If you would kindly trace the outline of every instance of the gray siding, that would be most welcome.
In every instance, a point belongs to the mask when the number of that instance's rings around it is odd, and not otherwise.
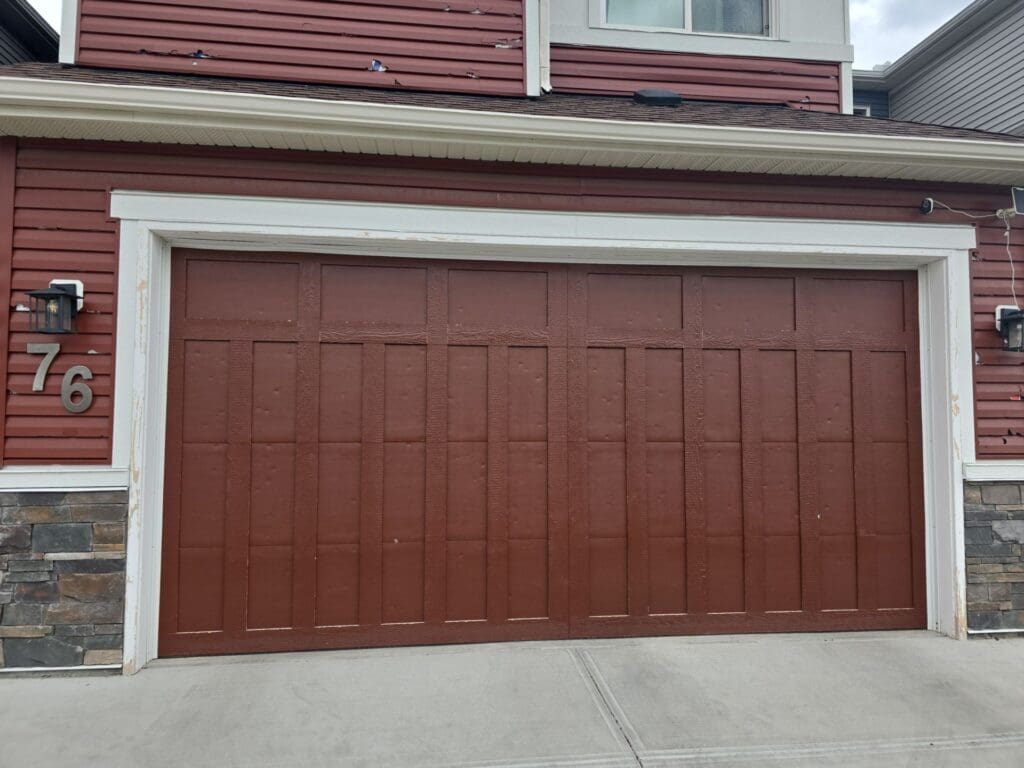
[[[890,116],[889,103],[889,94],[885,91],[864,90],[854,89],[854,104],[857,106],[865,105],[871,107],[871,116],[877,118],[887,118]]]
[[[972,34],[931,68],[926,68],[890,91],[890,114],[896,119],[1024,135],[1024,98],[1020,97],[1024,83],[1024,3],[1020,3]]]
[[[36,58],[10,31],[2,26],[0,26],[0,64],[9,64],[27,61],[35,60]]]

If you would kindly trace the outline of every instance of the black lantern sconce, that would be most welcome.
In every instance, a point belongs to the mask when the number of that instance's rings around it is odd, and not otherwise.
[[[1004,350],[1015,352],[1024,352],[1024,312],[1019,307],[1007,305],[1001,305],[996,308],[996,327],[1002,337]]]
[[[84,303],[84,287],[81,281],[73,280],[53,280],[48,288],[28,292],[30,316],[29,320],[30,332],[45,334],[73,334],[77,332],[77,317]]]

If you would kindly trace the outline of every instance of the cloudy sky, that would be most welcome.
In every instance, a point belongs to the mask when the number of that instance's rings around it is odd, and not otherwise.
[[[850,0],[853,35],[857,58],[855,67],[869,69],[876,65],[895,60],[969,4],[972,0]],[[33,4],[55,28],[59,29],[61,0],[30,0]]]

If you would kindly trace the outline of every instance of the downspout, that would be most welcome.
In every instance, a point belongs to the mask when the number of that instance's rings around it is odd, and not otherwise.
[[[550,0],[539,0],[539,22],[540,74],[540,85],[542,93],[548,93],[552,92],[551,79],[551,35]]]

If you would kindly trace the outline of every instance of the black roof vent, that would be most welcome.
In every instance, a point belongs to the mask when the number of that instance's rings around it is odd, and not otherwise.
[[[683,103],[683,97],[679,94],[673,91],[661,89],[647,89],[634,92],[633,97],[635,103],[652,106],[677,107]]]

